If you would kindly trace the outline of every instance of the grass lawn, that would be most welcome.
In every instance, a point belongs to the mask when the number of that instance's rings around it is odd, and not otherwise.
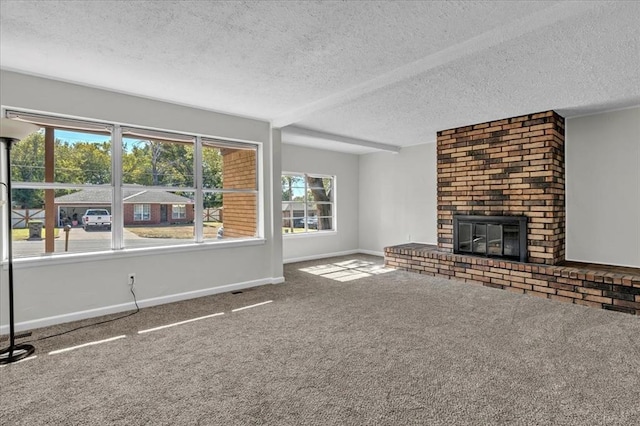
[[[191,225],[176,225],[152,226],[126,227],[127,230],[143,238],[159,238],[182,239],[194,239],[194,225],[190,224]],[[205,222],[203,228],[203,234],[205,239],[213,239],[217,238],[217,230],[223,224],[219,222]]]
[[[12,230],[12,238],[14,241],[23,240],[27,240],[29,236],[29,229],[27,228],[15,228],[13,229]],[[60,230],[59,228],[54,228],[54,234],[55,238],[58,238]],[[43,228],[41,235],[44,239],[45,232]]]
[[[302,228],[297,228],[283,227],[282,230],[283,235],[294,233],[304,233],[305,231],[305,229],[301,227]],[[308,231],[309,232],[317,232],[317,230],[315,229],[310,228]]]

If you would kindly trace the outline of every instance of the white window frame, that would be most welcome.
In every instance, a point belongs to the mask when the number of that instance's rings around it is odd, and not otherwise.
[[[151,221],[151,205],[148,203],[137,203],[139,204],[134,204],[133,219],[134,222]],[[139,213],[137,212],[139,209],[143,211]]]
[[[172,204],[172,219],[186,219],[187,217],[186,204]]]
[[[157,191],[169,191],[190,192],[194,193],[194,216],[195,238],[180,245],[137,247],[128,248],[138,253],[146,251],[151,253],[160,249],[174,251],[189,250],[198,246],[215,246],[220,248],[242,246],[264,243],[264,193],[262,189],[263,143],[239,139],[223,138],[186,132],[177,132],[167,129],[150,129],[140,126],[112,122],[63,117],[54,113],[35,113],[2,107],[2,115],[11,118],[17,118],[38,124],[47,123],[54,128],[81,131],[85,128],[99,128],[111,132],[111,184],[102,186],[112,188],[112,228],[111,249],[92,252],[72,253],[55,252],[53,257],[60,259],[81,256],[86,259],[118,251],[128,251],[124,244],[124,209],[123,190],[135,185],[123,184],[122,160],[123,156],[122,137],[122,129],[140,129],[148,132],[167,133],[193,139],[194,149],[194,178],[193,187],[182,188],[156,186],[149,189]],[[235,240],[203,240],[203,192],[250,192],[256,194],[256,236]],[[202,139],[211,140],[230,146],[256,150],[256,189],[249,191],[230,191],[221,189],[202,189]],[[37,182],[13,182],[13,189],[75,189],[94,188],[98,185]],[[40,254],[16,259],[19,262],[47,262]],[[6,261],[7,250],[3,250],[3,262]],[[149,220],[152,218],[149,210]]]
[[[304,184],[304,201],[302,201],[304,208],[304,213],[303,218],[309,218],[308,204],[314,200],[308,200],[307,196],[309,189],[307,181],[308,176],[325,179],[328,178],[332,179],[331,202],[327,203],[331,205],[331,218],[332,228],[328,230],[324,230],[309,228],[308,221],[304,220],[303,223],[304,226],[302,231],[291,233],[282,232],[283,237],[289,238],[303,236],[318,236],[325,235],[337,232],[337,209],[336,204],[337,196],[337,177],[332,175],[313,173],[289,172],[283,171],[281,174],[282,177],[291,176],[301,177]],[[292,216],[283,217],[283,221],[288,218],[293,221],[296,217]],[[281,229],[285,228],[282,222]],[[310,216],[316,216],[315,214]]]

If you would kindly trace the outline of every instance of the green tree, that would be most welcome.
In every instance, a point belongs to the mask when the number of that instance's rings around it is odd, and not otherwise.
[[[223,165],[222,156],[219,149],[205,146],[202,151],[202,162],[203,184],[203,188],[222,188],[222,169]],[[203,203],[205,208],[213,208],[222,206],[222,193],[215,193],[205,192],[203,195]]]
[[[318,219],[318,230],[327,229],[332,229],[331,217],[332,215],[331,208],[332,204],[331,203],[332,189],[331,185],[332,179],[326,178],[307,176],[306,177],[307,184],[315,202]]]
[[[44,182],[44,135],[40,132],[36,132],[31,134],[21,141],[11,146],[11,178],[13,182]],[[39,208],[43,206],[44,202],[44,192],[25,189],[13,189],[12,194],[12,199],[14,204],[26,208]]]

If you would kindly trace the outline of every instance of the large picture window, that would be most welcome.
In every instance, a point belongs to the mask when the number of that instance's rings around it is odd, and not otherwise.
[[[335,177],[329,176],[294,173],[286,173],[281,176],[282,192],[282,215],[283,219],[282,228],[283,234],[317,233],[335,230],[335,210],[334,205]]]
[[[76,253],[146,247],[157,247],[196,243],[257,238],[260,234],[258,223],[258,144],[211,139],[200,136],[121,126],[116,123],[97,123],[7,110],[6,117],[40,125],[41,129],[13,145],[11,151],[13,253],[16,258],[35,257],[47,253]]]

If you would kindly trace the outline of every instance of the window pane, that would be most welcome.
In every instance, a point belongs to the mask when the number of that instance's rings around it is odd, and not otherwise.
[[[111,180],[111,136],[55,129],[55,149],[54,153],[55,169],[55,181],[63,183],[94,184],[109,184]]]
[[[134,184],[147,186],[194,187],[194,182],[194,151],[193,143],[165,141],[167,140],[141,139],[129,137],[123,137],[123,155],[122,164],[124,184]]]
[[[250,150],[223,149],[221,152],[223,167],[223,189],[249,189],[253,190],[257,189],[256,178],[256,151]]]
[[[221,213],[222,231],[219,231],[219,223],[205,224],[204,235],[204,239],[231,239],[252,238],[257,235],[257,193],[219,193],[215,195],[218,196],[222,203]],[[216,227],[216,233],[215,238],[210,232],[208,236],[206,226]]]
[[[210,189],[249,189],[253,190],[257,189],[257,151],[255,148],[241,149],[234,146],[226,146],[220,142],[203,140],[202,159],[203,187]]]
[[[309,176],[307,178],[309,189],[308,194],[310,201],[323,202],[332,202],[332,178],[313,177]]]
[[[306,184],[303,175],[284,175],[281,177],[282,191],[282,201],[304,201],[306,194],[305,195]]]
[[[32,133],[28,136],[17,143],[12,145],[11,152],[11,177],[13,182],[45,182],[44,132],[44,130]]]
[[[75,184],[92,184],[99,185],[111,183],[111,135],[49,128],[48,130],[43,129],[30,135],[12,147],[11,155],[12,171],[12,178],[14,182],[51,182]],[[45,138],[46,132],[50,132],[53,138],[53,163],[47,166],[51,167],[52,178],[46,179],[47,167],[45,163]]]
[[[139,247],[164,246],[190,243],[194,241],[194,205],[193,201],[195,194],[191,192],[178,191],[172,192],[146,189],[141,191],[128,189],[124,191],[124,244],[126,248]]]
[[[285,174],[282,178],[282,198],[283,234],[306,232],[316,232],[322,230],[333,230],[333,186],[334,178],[318,176]]]
[[[24,189],[14,189],[12,193],[13,204],[12,219],[13,254],[15,258],[39,256],[47,252],[47,233],[45,229],[47,215],[51,215],[54,219],[51,249],[50,253],[82,253],[111,250],[111,189],[99,190],[101,198],[97,198],[88,190],[72,190],[58,189],[54,190]],[[91,221],[84,220],[88,213],[99,212],[104,214],[90,214]],[[47,205],[49,198],[53,202]],[[64,229],[67,224],[68,234]]]
[[[333,204],[329,203],[316,203],[309,206],[308,213],[310,217],[322,218],[333,218]],[[331,221],[319,220],[317,224],[318,229],[325,230],[329,230],[333,229]]]
[[[202,164],[203,188],[207,188],[211,189],[216,188],[222,188],[222,171],[223,165],[222,160],[223,158],[218,147],[203,143],[202,156]]]

